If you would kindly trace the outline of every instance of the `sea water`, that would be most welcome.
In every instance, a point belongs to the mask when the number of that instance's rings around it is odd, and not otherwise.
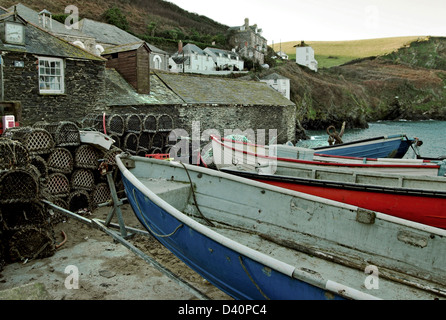
[[[345,129],[342,139],[345,142],[382,136],[388,136],[398,134],[405,134],[409,138],[419,138],[423,143],[419,150],[422,157],[433,157],[446,156],[446,121],[438,121],[430,120],[428,121],[384,121],[369,123],[369,128],[365,129]],[[315,137],[320,140],[326,142],[328,138],[326,131],[313,131],[309,130],[306,135]],[[405,157],[410,157],[414,156],[414,153],[410,148]],[[339,132],[341,128],[335,128]]]

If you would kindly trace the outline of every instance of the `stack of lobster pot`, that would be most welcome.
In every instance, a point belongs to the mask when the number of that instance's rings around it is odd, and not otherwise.
[[[65,209],[81,214],[90,214],[99,204],[108,202],[112,199],[106,178],[99,171],[99,159],[103,159],[110,166],[116,166],[115,156],[123,151],[113,145],[109,150],[81,142],[79,125],[68,121],[52,123],[39,122],[30,127],[20,127],[7,129],[0,139],[0,268],[3,261],[12,261],[32,259],[51,255],[55,250],[55,239],[53,227],[68,218],[64,215],[53,210],[41,201],[47,200]],[[111,117],[107,121],[117,127],[118,118]],[[122,181],[117,181],[116,190],[123,190]],[[121,177],[115,172],[115,177]]]
[[[40,201],[40,170],[32,163],[29,151],[21,142],[0,137],[0,244],[0,267],[7,262],[20,261],[25,261],[30,259],[46,257],[52,255],[55,250],[55,238],[49,213]],[[28,137],[26,141],[32,141]]]

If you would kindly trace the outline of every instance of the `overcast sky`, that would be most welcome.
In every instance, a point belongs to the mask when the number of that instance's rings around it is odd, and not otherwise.
[[[242,26],[245,18],[249,18],[251,25],[256,24],[263,29],[263,36],[271,43],[306,40],[307,41],[315,41],[354,40],[401,36],[446,36],[446,0],[305,0],[173,0],[169,1],[188,11],[203,15],[228,26]]]

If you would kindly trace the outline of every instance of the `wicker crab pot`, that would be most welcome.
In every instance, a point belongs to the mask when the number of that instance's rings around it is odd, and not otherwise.
[[[0,204],[8,203],[27,202],[37,198],[39,194],[39,184],[37,178],[32,170],[18,169],[11,169],[13,170],[0,171]]]
[[[29,151],[25,148],[21,142],[5,138],[0,138],[0,170],[10,169],[17,167],[27,167],[30,162]]]

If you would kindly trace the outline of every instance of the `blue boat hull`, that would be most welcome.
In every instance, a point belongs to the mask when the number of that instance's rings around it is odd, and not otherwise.
[[[128,199],[137,217],[143,226],[162,244],[192,269],[221,290],[236,299],[247,300],[262,300],[266,299],[277,300],[312,299],[336,300],[345,298],[267,267],[213,240],[178,220],[153,202],[132,184],[123,174],[122,176]]]
[[[403,135],[396,135],[394,136],[377,138],[358,141],[344,143],[344,144],[313,148],[316,153],[338,156],[358,157],[375,158],[402,158],[407,152],[413,141],[407,138]]]

